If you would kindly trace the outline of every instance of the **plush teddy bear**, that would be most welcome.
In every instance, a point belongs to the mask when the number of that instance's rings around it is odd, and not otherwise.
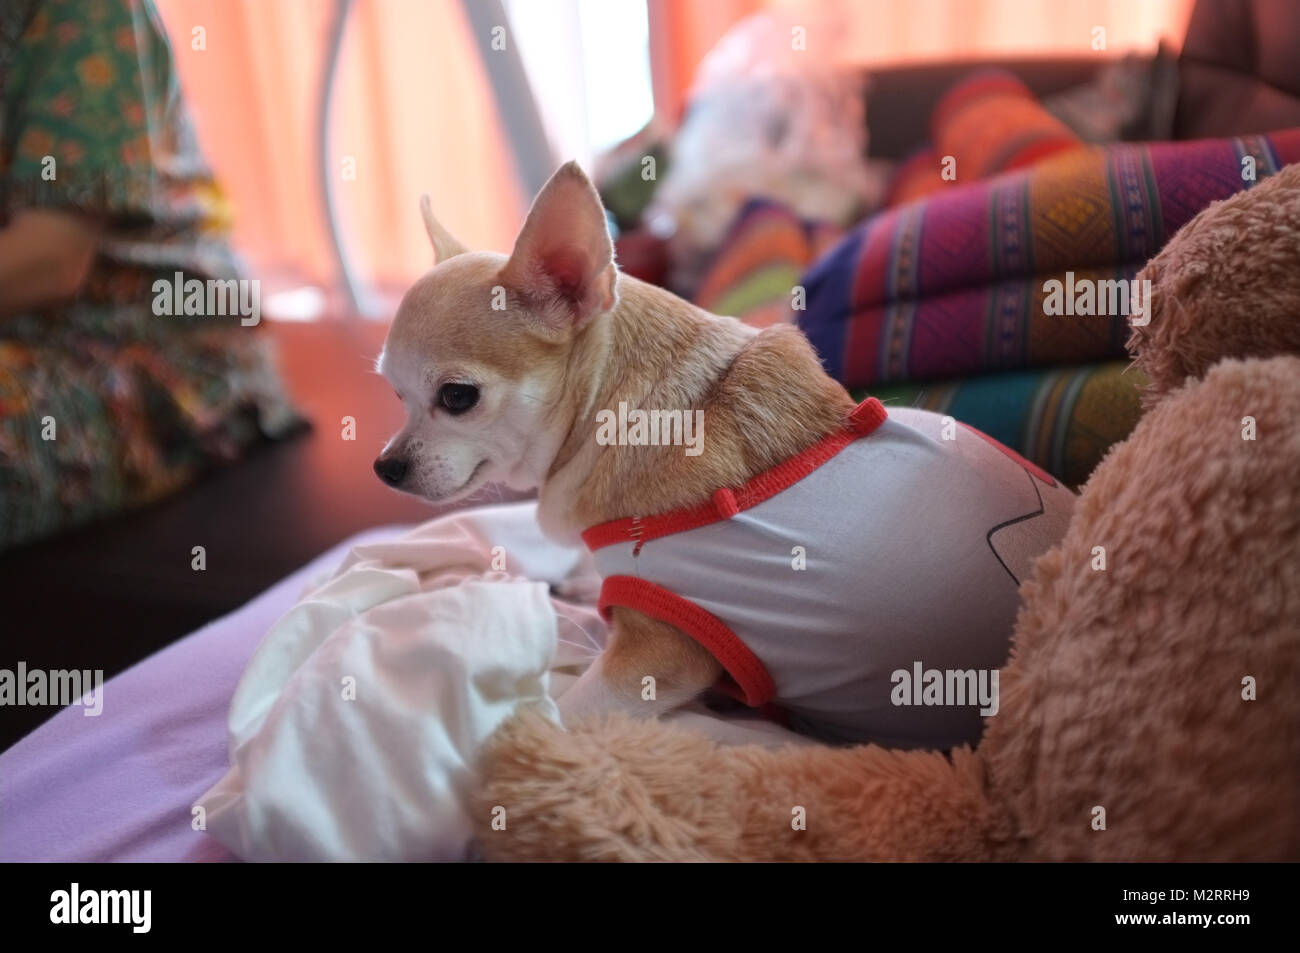
[[[1130,438],[1112,449],[1084,486],[1066,537],[1040,559],[1024,589],[1010,658],[1001,673],[1001,706],[977,747],[945,753],[862,747],[726,747],[672,724],[613,717],[564,730],[536,714],[522,714],[503,725],[485,752],[476,813],[484,855],[499,860],[1300,860],[1300,429],[1300,164],[1203,211],[1175,236],[1138,277],[1152,280],[1151,321],[1131,336],[1136,362],[1149,377],[1148,411]],[[508,808],[508,830],[491,829],[496,805]]]

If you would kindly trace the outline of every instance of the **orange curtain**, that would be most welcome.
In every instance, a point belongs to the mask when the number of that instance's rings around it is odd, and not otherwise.
[[[680,120],[680,112],[700,60],[731,26],[748,16],[765,8],[765,0],[714,0],[708,3],[697,0],[647,0],[648,10],[653,85],[656,113],[672,127]]]
[[[327,168],[336,181],[341,218],[359,272],[377,286],[400,288],[431,265],[431,255],[418,210],[419,194],[429,192],[438,217],[470,247],[507,250],[527,208],[478,50],[458,0],[357,0],[349,18],[336,79],[333,135]],[[204,150],[233,203],[236,244],[259,275],[331,285],[337,275],[321,202],[320,163],[316,142],[317,101],[332,4],[312,0],[155,0],[170,36],[177,65]],[[345,178],[345,159],[354,159],[355,179]]]
[[[676,121],[700,60],[732,24],[761,9],[778,12],[807,27],[808,53],[848,66],[879,67],[929,60],[992,57],[1118,55],[1131,50],[1153,50],[1160,38],[1177,50],[1190,16],[1193,0],[938,0],[654,0],[648,0],[657,113],[665,119]],[[1092,50],[1095,27],[1105,29],[1105,51]]]

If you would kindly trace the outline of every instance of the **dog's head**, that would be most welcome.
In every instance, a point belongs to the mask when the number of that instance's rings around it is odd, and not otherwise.
[[[391,487],[434,501],[458,500],[491,481],[526,490],[540,485],[571,423],[562,412],[574,388],[586,383],[571,380],[570,360],[575,340],[594,320],[615,307],[617,276],[612,247],[599,197],[576,162],[561,167],[537,196],[510,256],[467,251],[433,218],[426,196],[421,210],[435,252],[436,266],[408,290],[391,325],[377,369],[393,386],[408,415],[404,427],[390,439],[373,466],[378,476]]]

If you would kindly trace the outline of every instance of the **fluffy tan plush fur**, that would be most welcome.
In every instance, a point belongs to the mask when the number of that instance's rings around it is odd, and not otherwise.
[[[1011,658],[1001,675],[1001,708],[975,752],[892,752],[876,747],[726,748],[672,725],[611,717],[563,731],[537,715],[522,715],[505,724],[485,753],[476,813],[485,855],[500,860],[1177,860],[1300,859],[1300,489],[1294,482],[1300,467],[1300,241],[1300,177],[1295,169],[1199,216],[1148,266],[1155,296],[1151,326],[1135,337],[1158,400],[1129,439],[1112,450],[1085,486],[1065,540],[1041,559],[1024,593]],[[492,807],[507,807],[508,830],[491,830]],[[1216,363],[1213,355],[1279,355]],[[1242,439],[1246,416],[1255,420],[1256,440]],[[792,816],[806,812],[807,830],[793,830]]]
[[[1138,277],[1152,280],[1153,298],[1149,325],[1133,328],[1128,345],[1137,365],[1151,378],[1143,402],[1149,407],[1188,377],[1201,378],[1213,363],[1227,357],[1245,357],[1300,352],[1300,323],[1297,319],[1300,283],[1300,164],[1294,164],[1259,182],[1255,187],[1209,206],[1187,223],[1170,243],[1148,263]]]

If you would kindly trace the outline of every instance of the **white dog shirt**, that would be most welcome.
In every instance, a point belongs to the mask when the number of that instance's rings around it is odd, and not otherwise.
[[[888,414],[873,397],[854,410],[850,426],[739,487],[719,490],[708,504],[659,515],[618,520],[593,527],[583,534],[603,579],[599,608],[608,616],[614,606],[629,607],[677,627],[707,647],[726,671],[725,687],[752,707],[775,702],[799,728],[830,740],[879,743],[893,747],[945,748],[977,741],[982,730],[979,700],[951,697],[923,700],[919,690],[899,686],[926,670],[992,672],[1004,665],[1019,602],[1018,589],[1034,558],[1059,541],[1069,520],[1075,496],[1042,471],[982,433],[930,412],[900,408]]]

